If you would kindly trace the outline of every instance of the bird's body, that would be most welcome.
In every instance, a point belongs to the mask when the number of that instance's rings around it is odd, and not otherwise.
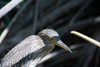
[[[44,30],[37,35],[33,35],[28,37],[22,41],[22,42],[17,45],[9,52],[7,54],[2,60],[1,63],[1,67],[35,67],[44,56],[51,52],[54,47],[55,43],[49,38],[51,36],[57,38],[58,35],[54,30],[48,29],[46,29]],[[49,34],[51,33],[53,33],[49,36],[46,36]],[[57,36],[53,36],[55,33]],[[54,33],[51,32],[53,31]],[[46,33],[47,35],[45,35]]]

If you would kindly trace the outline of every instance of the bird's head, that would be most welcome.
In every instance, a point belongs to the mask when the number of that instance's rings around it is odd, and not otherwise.
[[[72,53],[72,52],[67,45],[66,45],[61,41],[59,36],[57,32],[51,29],[45,29],[43,30],[37,34],[46,40],[58,46],[59,46]]]

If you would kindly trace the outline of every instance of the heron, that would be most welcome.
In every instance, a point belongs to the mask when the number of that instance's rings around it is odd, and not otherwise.
[[[0,65],[2,66],[0,67],[36,67],[36,66],[44,56],[45,56],[52,51],[55,45],[59,46],[72,53],[72,52],[68,46],[66,45],[61,41],[59,36],[57,32],[52,29],[45,29],[41,31],[36,35],[32,35],[26,38],[18,44],[7,53],[2,60]]]

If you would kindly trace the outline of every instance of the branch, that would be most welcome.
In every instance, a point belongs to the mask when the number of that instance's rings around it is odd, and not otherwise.
[[[9,24],[4,30],[0,37],[0,44],[1,44],[4,38],[5,38],[11,27],[16,20],[25,8],[31,1],[32,0],[28,0],[26,3],[16,14]]]
[[[88,0],[78,11],[72,18],[70,22],[68,22],[70,23],[66,25],[65,30],[66,31],[68,31],[69,27],[74,23],[77,18],[78,17],[79,17],[82,12],[87,8],[85,7],[89,7],[88,6],[92,1],[93,0]],[[66,33],[65,32],[60,35],[62,36]]]
[[[40,64],[56,56],[58,56],[63,53],[67,51],[63,49],[61,49],[59,50],[49,54],[42,59],[39,63]],[[75,44],[71,46],[70,47],[71,50],[73,50],[83,47],[90,46],[90,44],[86,42],[85,43]]]
[[[78,36],[84,39],[84,40],[88,41],[93,44],[99,47],[100,47],[100,42],[97,41],[87,36],[76,31],[70,31],[72,32],[70,33]]]
[[[86,3],[86,0],[75,0],[71,1],[65,4],[52,12],[43,18],[43,22],[42,26],[44,27],[48,24],[53,22],[63,15],[68,13],[72,10],[78,6],[82,5],[85,1]],[[73,5],[72,6],[72,4],[73,4]]]
[[[88,0],[79,10],[73,17],[70,22],[71,25],[76,19],[86,8],[86,7],[90,6],[89,5],[92,1],[93,0]]]
[[[34,19],[33,28],[32,34],[35,34],[36,30],[37,23],[38,17],[39,4],[39,0],[36,0],[35,9],[35,15]]]
[[[98,16],[98,17],[86,19],[81,21],[73,22],[75,23],[69,26],[66,27],[70,28],[66,31],[67,32],[64,31],[63,32],[60,32],[63,30],[58,30],[59,33],[61,37],[63,37],[62,33],[63,33],[64,34],[64,32],[65,32],[65,35],[66,34],[70,32],[72,30],[79,30],[84,28],[88,26],[100,23],[100,16]],[[64,30],[65,28],[66,26],[66,24],[65,27],[61,28]]]
[[[11,1],[6,5],[2,8],[0,10],[0,18],[1,18],[11,10],[16,6],[24,0],[13,0]]]

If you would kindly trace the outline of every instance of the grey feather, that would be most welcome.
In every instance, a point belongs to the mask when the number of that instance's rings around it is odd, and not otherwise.
[[[2,60],[1,63],[1,67],[34,67],[39,63],[42,58],[53,50],[54,46],[55,43],[56,45],[56,42],[60,41],[60,40],[59,36],[57,32],[51,29],[46,29],[40,32],[36,35],[33,35],[28,37],[21,42],[8,52],[6,56],[5,54],[5,56]]]
[[[35,36],[34,35],[27,37],[27,38],[17,45],[9,52],[8,53],[2,60],[1,65],[1,67],[13,67],[11,66],[15,67],[19,67],[16,65],[17,63],[20,64],[17,62],[21,61],[20,65],[18,66],[20,67],[24,65],[23,63],[22,65],[22,62],[30,64],[28,62],[33,60],[37,57],[39,52],[40,52],[40,53],[45,51],[43,50],[47,48],[44,48],[47,46],[45,46],[43,41],[39,36]],[[25,59],[25,57],[27,57],[28,55],[28,58],[29,59],[31,59],[31,60],[27,60],[27,59],[25,60],[23,60],[23,57]],[[33,56],[31,57],[29,57],[29,56]],[[27,62],[24,62],[25,61]]]

